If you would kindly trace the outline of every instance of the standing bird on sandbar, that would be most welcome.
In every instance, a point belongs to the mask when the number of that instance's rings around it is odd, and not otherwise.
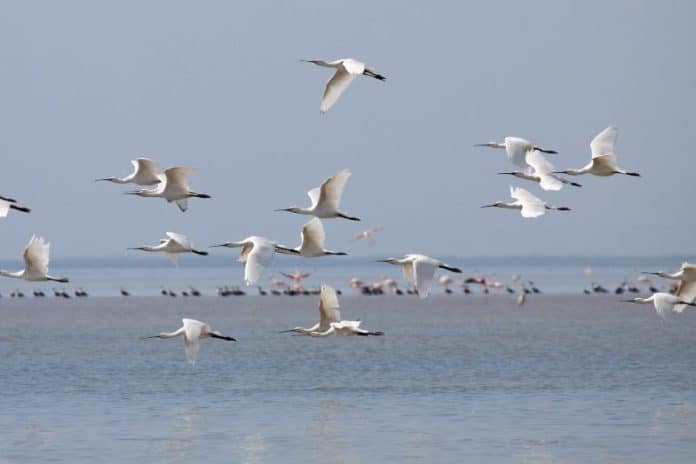
[[[108,181],[113,183],[122,184],[133,183],[133,184],[149,186],[157,184],[160,182],[158,165],[152,160],[144,157],[141,157],[131,161],[134,167],[134,171],[127,176],[121,178],[115,177],[109,177],[97,179],[95,181]]]
[[[13,272],[4,270],[0,270],[0,276],[23,279],[29,281],[51,281],[67,283],[69,279],[65,277],[56,277],[48,275],[48,271],[50,244],[46,242],[43,238],[33,235],[24,250],[23,255],[25,266],[24,270]]]
[[[545,210],[571,211],[569,207],[555,207],[545,202],[524,189],[510,186],[510,196],[517,201],[511,202],[505,202],[499,201],[492,204],[482,206],[482,208],[494,207],[508,209],[519,209],[523,218],[535,218],[545,214]]]
[[[441,261],[421,254],[406,254],[403,259],[389,258],[377,261],[401,266],[404,278],[409,285],[413,285],[416,288],[419,298],[424,299],[429,295],[436,269],[439,268],[460,274],[462,270],[447,264]]]
[[[191,364],[195,364],[197,355],[200,348],[200,339],[210,337],[228,341],[237,341],[233,337],[222,335],[220,332],[212,330],[208,324],[197,320],[184,318],[182,320],[183,326],[179,329],[173,332],[168,333],[164,332],[153,336],[145,337],[142,339],[159,338],[166,339],[183,335],[186,355],[188,360]]]
[[[173,232],[166,232],[167,238],[161,239],[159,244],[154,246],[144,246],[129,248],[131,250],[139,250],[149,252],[161,252],[165,253],[175,266],[178,264],[178,254],[190,252],[202,256],[207,256],[208,252],[199,250],[195,248],[193,242],[187,237],[181,234]]]
[[[348,58],[327,62],[319,59],[311,60],[302,60],[300,61],[312,63],[319,66],[333,68],[337,70],[327,83],[322,98],[320,106],[320,110],[323,114],[330,109],[353,80],[356,76],[365,75],[384,82],[387,78],[377,73],[370,69],[363,63],[352,58]]]
[[[311,201],[310,208],[292,207],[274,210],[277,211],[285,211],[298,214],[309,215],[325,219],[338,217],[354,221],[361,221],[356,217],[350,216],[338,210],[340,205],[341,197],[346,183],[351,174],[348,169],[344,169],[331,176],[322,183],[320,187],[314,188],[307,193]]]
[[[190,168],[184,167],[172,167],[167,169],[161,174],[158,175],[160,182],[154,189],[143,189],[129,192],[125,192],[125,194],[147,197],[163,198],[168,202],[175,202],[181,211],[184,212],[188,209],[188,198],[212,198],[207,194],[194,192],[190,190],[187,181],[188,176],[194,171]]]
[[[321,220],[315,217],[303,225],[301,236],[301,244],[294,248],[289,248],[276,244],[275,251],[279,253],[293,255],[298,255],[309,258],[327,256],[344,256],[348,253],[327,250],[324,248],[325,238],[325,232]]]
[[[603,177],[610,176],[617,174],[639,177],[640,173],[627,171],[618,166],[614,151],[617,135],[617,127],[611,126],[605,129],[596,136],[590,143],[592,159],[587,165],[579,169],[570,169],[562,171],[555,171],[556,174],[564,174],[574,176],[586,174],[590,174]]]

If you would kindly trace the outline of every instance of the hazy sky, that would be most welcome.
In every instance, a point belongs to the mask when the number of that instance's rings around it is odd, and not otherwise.
[[[386,255],[417,251],[439,256],[524,255],[695,254],[696,151],[686,142],[696,134],[696,62],[694,58],[694,2],[489,2],[325,2],[101,1],[6,1],[0,20],[2,162],[0,193],[16,197],[34,210],[30,215],[12,214],[1,222],[0,259],[17,258],[33,232],[51,240],[53,256],[123,256],[127,247],[156,242],[169,229],[189,235],[200,246],[257,234],[294,246],[306,217],[272,211],[276,208],[309,204],[306,192],[341,167],[353,170],[341,205],[349,213],[362,217],[364,222],[326,220],[327,248],[347,250],[354,255]],[[590,159],[589,141],[611,123],[619,127],[617,153],[620,166],[643,173],[643,177],[577,178],[585,188],[543,193],[535,184],[494,173],[510,168],[503,151],[471,148],[472,144],[515,134],[561,152],[550,160],[559,168],[581,167]],[[130,173],[130,160],[145,153],[163,166],[193,166],[192,189],[212,194],[213,200],[192,199],[186,214],[164,201],[121,195],[129,187],[92,181],[96,178]],[[319,114],[319,99],[331,71],[298,61],[303,58],[335,58],[360,58],[389,79],[384,83],[368,78],[357,79],[327,114]],[[552,212],[537,220],[523,220],[517,211],[478,208],[485,203],[508,199],[509,185],[520,185],[553,204],[571,206],[572,213]],[[385,226],[375,246],[348,241],[355,233],[376,223]]]

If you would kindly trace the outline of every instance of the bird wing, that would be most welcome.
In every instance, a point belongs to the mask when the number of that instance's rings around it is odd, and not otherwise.
[[[540,187],[544,190],[558,191],[562,189],[563,184],[561,180],[553,174],[554,168],[552,164],[547,160],[541,152],[534,150],[530,150],[526,156],[526,162],[533,170],[535,175],[540,178]]]
[[[256,238],[252,243],[251,249],[247,251],[247,245],[245,245],[240,256],[240,261],[246,250],[245,260],[246,260],[244,279],[247,285],[256,284],[262,275],[266,267],[270,265],[273,259],[275,252],[275,245],[267,239]]]
[[[190,168],[177,166],[166,169],[163,174],[166,178],[166,183],[165,187],[167,191],[175,192],[188,193],[188,184],[187,177],[192,174],[193,170]]]
[[[526,218],[532,218],[540,216],[545,213],[546,205],[543,201],[526,190],[521,188],[510,187],[510,193],[511,197],[519,201],[522,206],[521,215]]]
[[[677,295],[680,301],[683,301],[691,303],[696,301],[696,281],[690,281],[680,280],[679,285],[677,291]],[[683,312],[687,305],[682,304],[678,304],[674,306],[674,311],[679,313]]]
[[[407,283],[411,285],[415,285],[414,271],[413,264],[413,260],[402,264],[402,268],[403,276]]]
[[[617,164],[615,155],[611,154],[600,155],[594,156],[591,163],[596,169],[608,171],[613,171],[617,169]]]
[[[321,195],[319,196],[318,205],[320,209],[337,210],[339,207],[342,194],[346,183],[351,174],[348,169],[344,169],[331,176],[323,182],[320,188]]]
[[[134,175],[138,180],[149,181],[153,180],[158,177],[159,167],[154,161],[148,158],[141,157],[131,161],[135,169],[134,171]]]
[[[23,256],[25,263],[25,274],[30,276],[45,277],[48,272],[49,256],[49,252],[50,244],[46,242],[43,238],[33,235],[24,250]]]
[[[342,66],[340,66],[329,80],[326,85],[320,106],[320,112],[326,112],[331,108],[356,76],[356,75],[350,73]]]
[[[663,293],[657,293],[653,295],[654,300],[653,301],[657,314],[665,320],[672,310],[676,311],[676,305],[673,305],[677,298],[671,294]]]
[[[605,155],[614,154],[614,146],[616,142],[617,134],[617,128],[614,126],[609,126],[597,135],[590,143],[592,158],[595,158],[601,155]]]
[[[315,253],[320,253],[324,250],[325,234],[322,222],[318,218],[314,218],[303,225],[301,235],[301,243],[300,248],[311,254]]]
[[[199,343],[201,334],[206,324],[200,321],[191,319],[182,319],[184,331],[184,342],[185,350],[188,361],[192,364],[194,364],[200,347]]]
[[[341,316],[340,311],[340,307],[337,294],[334,288],[328,285],[322,285],[321,289],[319,306],[320,320],[320,330],[326,330],[331,323],[340,321]]]
[[[413,273],[416,287],[418,291],[418,295],[422,299],[428,296],[432,283],[436,267],[434,264],[423,260],[413,260]]]
[[[505,137],[505,149],[509,160],[516,165],[523,168],[527,166],[526,156],[531,146],[530,142],[524,139],[516,137]]]
[[[166,234],[169,238],[175,242],[183,248],[189,250],[193,248],[193,244],[188,237],[178,233],[172,232],[166,232]]]
[[[11,203],[6,201],[7,200],[0,199],[0,217],[6,217],[8,214],[10,207]]]
[[[311,201],[311,204],[310,209],[311,209],[315,208],[319,201],[320,196],[321,192],[321,188],[320,187],[316,187],[307,192],[308,195]]]
[[[696,280],[696,264],[692,264],[687,262],[684,262],[681,267],[681,270],[685,279],[688,280],[693,281],[691,280]]]

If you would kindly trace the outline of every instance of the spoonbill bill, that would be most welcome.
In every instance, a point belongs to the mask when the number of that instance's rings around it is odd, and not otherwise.
[[[175,266],[178,262],[178,254],[190,252],[199,255],[204,256],[208,255],[208,252],[199,250],[195,248],[193,242],[187,237],[181,234],[173,232],[166,232],[167,238],[161,239],[159,244],[154,246],[144,246],[128,248],[132,250],[139,250],[149,252],[164,252]]]
[[[342,256],[348,254],[344,252],[329,251],[324,248],[325,238],[325,232],[321,220],[315,217],[302,226],[301,241],[300,245],[294,248],[287,248],[283,246],[276,245],[275,251],[279,253],[294,255],[299,255],[310,258],[314,257],[331,256]]]
[[[184,318],[182,320],[183,326],[179,329],[173,332],[164,332],[154,336],[144,337],[144,339],[159,338],[164,339],[173,338],[179,336],[183,336],[186,355],[188,360],[192,365],[195,364],[200,347],[200,339],[209,337],[229,341],[237,341],[232,337],[226,336],[217,331],[212,330],[208,324],[197,320]]]
[[[212,247],[226,247],[230,248],[241,247],[242,249],[239,256],[238,261],[245,264],[244,279],[247,286],[249,286],[257,283],[264,271],[271,263],[275,254],[277,245],[273,242],[263,237],[257,236],[251,236],[239,241],[230,241]]]
[[[29,208],[21,206],[16,204],[17,203],[15,199],[0,196],[0,217],[6,217],[11,209],[27,213],[31,211]]]
[[[640,173],[627,171],[618,166],[614,152],[614,148],[617,136],[617,127],[611,126],[605,129],[601,132],[592,140],[590,144],[592,159],[588,164],[579,169],[570,169],[563,171],[555,171],[556,174],[564,174],[574,176],[588,174],[604,177],[616,174],[621,174],[639,177]]]
[[[322,183],[320,187],[311,189],[308,193],[312,204],[309,208],[293,207],[278,209],[275,211],[285,211],[298,214],[309,215],[325,219],[338,217],[354,221],[361,221],[356,217],[350,216],[338,210],[344,188],[347,181],[351,174],[348,169],[344,169],[331,176]]]
[[[119,184],[126,184],[130,183],[147,186],[158,184],[160,181],[158,164],[149,158],[141,157],[131,161],[134,167],[134,171],[130,174],[122,178],[114,177],[108,177],[97,179],[95,181],[107,181]]]
[[[461,269],[447,264],[439,260],[420,254],[407,254],[401,259],[391,257],[383,260],[379,260],[379,262],[384,262],[395,265],[401,265],[404,278],[409,285],[415,286],[420,299],[427,298],[431,289],[436,269],[439,268],[458,273],[462,273]]]
[[[177,166],[166,169],[163,173],[158,175],[160,182],[154,189],[142,189],[124,193],[144,197],[150,197],[163,198],[168,202],[175,202],[182,212],[188,210],[188,198],[194,197],[197,198],[212,198],[208,194],[192,192],[188,185],[187,178],[194,171],[190,168]]]
[[[500,201],[487,205],[482,206],[482,208],[495,207],[509,209],[520,209],[522,217],[527,218],[535,218],[545,214],[545,210],[571,211],[569,207],[555,207],[545,202],[524,189],[514,187],[510,187],[510,195],[516,201],[507,203]]]
[[[620,300],[623,302],[628,302],[642,304],[653,303],[657,313],[661,318],[666,318],[669,313],[674,312],[682,312],[684,306],[696,306],[696,303],[687,301],[676,295],[662,292],[658,292],[647,298],[642,298],[638,297],[627,300]],[[675,307],[681,306],[682,310],[678,311]]]
[[[336,70],[333,75],[327,83],[323,94],[320,106],[320,110],[323,114],[330,109],[353,80],[357,76],[363,75],[371,77],[384,82],[386,78],[370,69],[363,63],[351,58],[347,58],[328,62],[318,59],[300,61],[312,63],[319,66],[333,68]]]
[[[7,277],[23,279],[29,281],[51,281],[67,283],[69,279],[65,277],[56,277],[48,275],[49,254],[50,244],[46,242],[43,238],[33,235],[24,250],[23,255],[25,266],[23,270],[12,272],[4,270],[0,270],[0,275]]]

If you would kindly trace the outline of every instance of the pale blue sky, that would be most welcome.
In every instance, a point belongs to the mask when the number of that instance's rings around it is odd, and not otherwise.
[[[0,21],[2,193],[16,197],[35,210],[29,215],[13,214],[1,223],[0,259],[16,258],[33,232],[47,237],[56,256],[122,256],[126,247],[157,241],[168,229],[187,234],[200,246],[257,234],[295,246],[305,217],[273,212],[273,208],[308,204],[307,191],[335,171],[348,166],[353,173],[344,195],[343,209],[365,219],[362,223],[326,220],[327,248],[347,250],[354,255],[389,255],[412,251],[444,256],[695,254],[696,153],[688,143],[696,129],[693,2],[479,2],[352,2],[24,1],[5,3]],[[590,139],[610,123],[619,126],[617,154],[621,166],[643,173],[643,178],[578,178],[585,188],[544,193],[533,184],[494,174],[509,167],[503,152],[472,148],[471,144],[516,134],[561,152],[551,160],[558,168],[579,167],[588,162]],[[185,165],[195,168],[191,188],[212,194],[213,200],[192,200],[187,214],[161,200],[121,196],[124,186],[92,182],[97,177],[128,174],[131,160],[144,153],[166,166]],[[356,80],[327,115],[319,114],[319,97],[331,71],[297,61],[303,58],[342,58],[359,58],[389,78],[385,84],[368,78]],[[509,185],[521,185],[551,203],[570,206],[574,210],[524,221],[517,212],[478,208],[485,203],[507,199]],[[348,242],[354,233],[377,223],[385,226],[375,247]]]

